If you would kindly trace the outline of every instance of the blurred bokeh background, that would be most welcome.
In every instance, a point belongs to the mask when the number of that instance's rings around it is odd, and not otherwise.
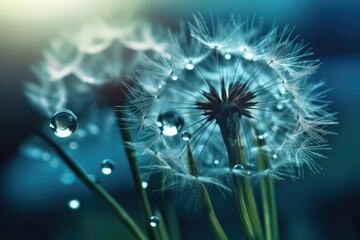
[[[264,16],[265,21],[271,22],[275,20],[281,26],[288,24],[296,26],[296,33],[311,44],[316,55],[323,63],[316,77],[325,80],[332,90],[327,97],[332,101],[332,110],[339,113],[338,117],[340,124],[332,128],[339,135],[328,137],[333,150],[327,153],[329,159],[320,161],[323,171],[315,176],[307,171],[303,179],[278,182],[276,187],[281,235],[283,239],[360,239],[360,173],[360,155],[358,151],[360,144],[360,32],[360,2],[356,0],[286,0],[226,0],[222,1],[208,0],[179,0],[175,1],[155,0],[151,1],[141,0],[124,1],[108,0],[97,1],[93,0],[1,0],[0,5],[0,80],[1,128],[0,239],[131,239],[104,204],[97,200],[78,180],[73,180],[61,166],[47,170],[38,162],[17,157],[22,150],[21,145],[24,141],[37,142],[36,138],[31,137],[41,125],[43,118],[34,111],[23,94],[23,82],[34,78],[28,67],[41,58],[41,51],[48,45],[49,41],[65,31],[73,31],[96,19],[121,20],[128,17],[141,18],[166,27],[175,27],[179,20],[191,20],[192,14],[198,11],[206,13],[209,9],[225,13],[237,10],[241,14]],[[99,129],[110,134],[101,145],[92,146],[91,137],[87,146],[78,150],[77,154],[85,156],[83,166],[97,177],[132,214],[140,221],[136,196],[132,189],[130,176],[115,123],[108,119],[101,119],[109,129]],[[189,209],[178,202],[179,215],[183,239],[211,239],[211,234],[199,210]],[[214,193],[214,204],[219,217],[231,239],[238,239],[235,234],[239,229],[233,205],[226,204],[223,197]],[[95,171],[99,165],[92,166],[91,158],[111,158],[119,162],[112,177],[105,177]],[[148,189],[152,205],[162,208],[161,195],[156,191],[156,184],[150,181]],[[80,199],[81,207],[75,211],[67,207],[70,199]],[[87,155],[86,148],[101,148],[104,156]],[[89,134],[95,139],[99,131],[93,126],[87,126]],[[119,141],[118,149],[107,149],[107,141]],[[111,108],[105,109],[111,117]]]

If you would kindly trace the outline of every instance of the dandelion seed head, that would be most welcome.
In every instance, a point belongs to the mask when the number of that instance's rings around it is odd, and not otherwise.
[[[189,30],[182,27],[179,33],[168,33],[168,46],[163,53],[148,57],[133,79],[134,87],[129,88],[128,114],[134,119],[134,127],[141,126],[138,136],[139,144],[160,154],[150,158],[152,162],[143,167],[146,173],[161,172],[172,179],[172,183],[163,183],[163,189],[173,188],[182,189],[200,182],[227,191],[231,174],[237,174],[255,180],[263,176],[270,176],[277,180],[286,177],[295,177],[302,173],[302,167],[307,166],[314,172],[321,170],[315,159],[324,157],[321,151],[328,149],[325,135],[332,133],[325,127],[336,123],[335,115],[327,111],[329,102],[323,100],[326,95],[323,82],[314,82],[311,77],[318,67],[318,61],[310,59],[311,53],[307,44],[302,43],[294,33],[294,29],[287,26],[281,31],[277,26],[267,31],[261,19],[249,18],[243,21],[235,15],[231,16],[228,22],[222,22],[217,18],[211,17],[209,23],[200,15],[195,15],[194,22],[189,24]],[[246,163],[241,168],[229,161],[227,146],[237,145],[233,131],[240,136]],[[182,116],[181,129],[173,128],[170,134],[162,134],[164,124],[159,120],[164,112],[175,112]],[[187,154],[188,144],[197,163],[198,175],[193,175],[189,169]],[[258,169],[256,161],[258,156],[266,157],[269,161],[269,167],[265,169]],[[183,136],[185,132],[191,133],[191,137]],[[139,116],[150,116],[145,119]],[[138,150],[139,156],[144,155]],[[157,87],[160,83],[161,89]]]

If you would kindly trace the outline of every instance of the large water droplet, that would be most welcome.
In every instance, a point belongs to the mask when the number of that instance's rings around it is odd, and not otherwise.
[[[142,185],[143,189],[146,189],[148,186],[148,182],[144,181],[142,181]]]
[[[155,226],[156,228],[159,222],[159,218],[156,216],[151,216],[150,221],[150,226],[155,228]]]
[[[236,164],[233,168],[235,170],[245,170],[244,166],[240,164]]]
[[[114,168],[114,162],[110,159],[106,159],[102,161],[101,169],[103,174],[107,175],[111,174]]]
[[[79,208],[80,206],[80,201],[76,199],[73,199],[69,201],[68,204],[68,205],[70,208],[71,209],[75,210]]]
[[[163,134],[169,136],[173,136],[177,134],[183,127],[184,123],[184,119],[181,114],[175,111],[167,111],[167,112],[160,114],[157,121],[157,124]]]
[[[187,141],[190,140],[191,136],[191,133],[187,131],[186,131],[182,133],[182,136],[183,140]]]
[[[50,121],[50,127],[56,136],[61,137],[67,137],[69,136],[76,130],[77,126],[77,118],[73,112],[67,109],[60,109],[53,115]]]

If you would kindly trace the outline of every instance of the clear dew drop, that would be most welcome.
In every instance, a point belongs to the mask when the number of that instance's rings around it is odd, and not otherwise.
[[[159,126],[161,133],[167,136],[173,136],[177,134],[183,127],[184,123],[184,119],[181,114],[175,111],[168,111],[159,115],[157,122],[158,127]]]
[[[73,210],[75,210],[79,209],[80,205],[80,201],[76,199],[73,199],[69,201],[68,204],[69,208]]]
[[[190,63],[187,63],[185,67],[186,67],[187,70],[193,70],[194,68],[194,64],[192,62],[188,62]]]
[[[273,158],[276,159],[277,158],[277,154],[273,154]]]
[[[148,186],[148,182],[144,181],[142,181],[142,185],[143,189],[146,189]]]
[[[115,164],[114,163],[111,159],[104,159],[102,162],[101,167],[102,173],[106,175],[108,175],[112,173],[114,169]]]
[[[232,55],[228,53],[227,54],[226,53],[224,57],[226,58],[224,59],[230,60],[232,56],[230,56]]]
[[[258,138],[260,139],[264,139],[264,136],[263,135],[259,135]]]
[[[183,140],[187,141],[190,140],[191,136],[191,133],[187,131],[186,131],[182,133],[182,136]]]
[[[78,123],[77,118],[73,112],[67,109],[61,109],[57,111],[56,111],[54,115],[52,117],[50,121],[50,127],[54,134],[59,137],[64,138],[69,136],[76,130]]]
[[[150,221],[150,226],[154,228],[158,226],[157,225],[159,224],[159,218],[156,216],[151,216]]]
[[[174,73],[170,73],[172,74],[170,76],[173,81],[174,81],[178,80],[178,76]]]
[[[245,170],[244,166],[240,164],[236,164],[233,168],[235,170]]]
[[[69,142],[69,145],[68,145],[71,150],[75,150],[79,148],[79,143],[75,141],[73,141]]]
[[[217,165],[221,162],[220,161],[216,159],[217,160],[214,160],[213,164],[216,165]]]

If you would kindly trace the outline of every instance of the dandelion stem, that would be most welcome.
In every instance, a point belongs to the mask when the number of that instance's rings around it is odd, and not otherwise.
[[[38,134],[50,145],[54,148],[57,153],[72,170],[81,181],[94,193],[101,199],[104,201],[117,217],[128,229],[133,235],[136,239],[141,240],[146,240],[147,238],[142,231],[128,214],[119,204],[101,185],[94,181],[90,179],[86,173],[58,146],[55,142],[45,135],[41,133]]]
[[[169,190],[165,190],[164,194],[165,216],[171,240],[179,240],[181,239],[181,235],[179,225],[178,218],[176,210],[174,203],[174,199],[173,192]],[[162,176],[165,178],[165,184],[171,184],[168,182],[173,181],[168,177]]]
[[[166,226],[165,222],[159,209],[155,209],[155,214],[159,219],[159,231],[161,238],[161,240],[170,240],[170,239]]]
[[[150,219],[152,215],[152,213],[148,199],[145,191],[142,186],[142,182],[135,152],[134,148],[129,144],[125,144],[125,148],[129,163],[130,168],[134,182],[135,190],[137,193],[143,215],[145,218],[145,222],[148,234],[151,240],[158,240],[159,238],[157,232],[155,228],[151,227],[150,223]],[[118,116],[120,120],[119,123],[120,128],[124,143],[132,143],[131,135],[128,127],[126,123],[126,117],[121,111],[117,111]]]
[[[260,182],[261,193],[262,197],[262,201],[264,214],[265,232],[267,240],[278,240],[279,238],[276,203],[275,196],[275,192],[273,178],[270,176],[266,175],[261,177]],[[259,171],[270,169],[271,167],[268,155],[262,149],[257,158],[257,164]],[[266,144],[263,138],[262,140],[257,140],[256,145],[260,148]],[[259,134],[257,129],[255,126],[255,133],[258,137]]]
[[[232,177],[236,203],[241,222],[244,238],[248,240],[263,240],[263,232],[254,196],[250,180],[246,177],[234,173]],[[241,139],[240,130],[240,120],[237,114],[230,113],[223,119],[219,119],[218,121],[224,142],[227,148],[229,160],[229,166],[232,170],[236,164],[241,164],[246,172],[246,165],[244,145]]]
[[[209,225],[214,235],[215,239],[220,240],[226,240],[228,239],[219,222],[217,218],[211,202],[210,197],[203,183],[199,182],[198,181],[197,188],[197,197],[200,205],[207,219]],[[198,171],[196,162],[192,154],[191,149],[189,144],[188,142],[187,149],[187,153],[189,170],[190,174],[196,177],[198,177]]]

